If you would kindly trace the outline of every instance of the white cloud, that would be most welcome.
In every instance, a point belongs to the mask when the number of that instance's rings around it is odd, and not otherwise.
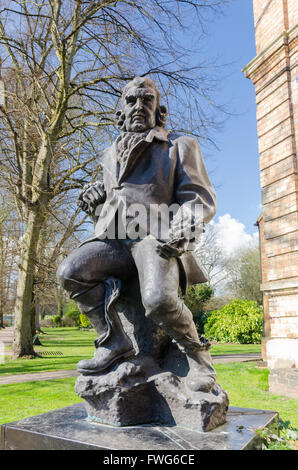
[[[245,225],[237,220],[232,218],[230,214],[226,214],[219,217],[217,224],[213,221],[209,223],[213,226],[216,232],[216,242],[219,247],[223,250],[226,255],[231,255],[236,251],[243,248],[248,247],[249,245],[258,243],[258,234],[257,230],[253,235],[248,234],[245,230]]]

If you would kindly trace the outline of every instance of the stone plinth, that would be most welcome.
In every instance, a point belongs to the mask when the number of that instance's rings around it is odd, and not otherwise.
[[[272,411],[238,408],[230,408],[227,417],[227,423],[208,433],[204,432],[194,431],[182,426],[163,426],[155,425],[124,427],[120,428],[96,423],[88,421],[84,405],[80,403],[12,423],[1,425],[1,434],[0,449],[5,450],[144,450],[156,451],[167,450],[240,450],[256,449],[260,448],[260,441],[254,432],[258,429],[268,427],[276,430],[278,414]]]

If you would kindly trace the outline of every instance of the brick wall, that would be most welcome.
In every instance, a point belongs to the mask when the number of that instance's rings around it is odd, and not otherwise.
[[[298,394],[298,369],[279,368],[275,370],[270,374],[269,379],[269,385],[271,393],[278,394],[284,394],[288,396],[293,398],[297,398]]]
[[[253,2],[255,31],[256,51],[258,54],[266,48],[278,34],[282,33],[285,29],[284,4],[284,0],[254,0]]]
[[[298,0],[253,0],[256,50],[257,55],[244,69],[244,74],[254,82],[256,97],[256,110],[260,174],[260,183],[262,194],[263,211],[258,221],[261,245],[262,279],[262,288],[264,295],[264,328],[263,355],[269,366],[274,367],[278,363],[290,367],[298,367],[298,193],[297,164],[298,126],[298,94],[296,80],[298,69],[297,63],[298,49]],[[291,341],[291,349],[287,344]],[[297,356],[293,358],[293,350]]]

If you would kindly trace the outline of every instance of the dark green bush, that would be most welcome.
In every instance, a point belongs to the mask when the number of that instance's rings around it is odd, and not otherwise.
[[[241,300],[233,300],[231,303],[218,310],[209,313],[206,323],[204,326],[204,335],[210,340],[215,340],[221,342],[230,342],[243,344],[260,343],[261,341],[263,329],[263,314],[262,309],[255,301]]]
[[[74,301],[73,302],[72,300],[67,303],[64,315],[64,322],[65,326],[80,326],[80,312],[77,305]]]
[[[201,311],[195,318],[195,324],[199,335],[204,335],[204,331],[205,325],[207,321],[209,316],[209,312]]]
[[[62,319],[60,315],[57,315],[53,317],[53,323],[54,327],[62,326]]]
[[[184,301],[187,306],[191,311],[193,315],[199,334],[203,334],[204,329],[204,325],[206,322],[208,317],[208,313],[204,311],[205,304],[210,300],[214,293],[212,288],[206,284],[197,284],[191,286],[188,288],[184,297]]]

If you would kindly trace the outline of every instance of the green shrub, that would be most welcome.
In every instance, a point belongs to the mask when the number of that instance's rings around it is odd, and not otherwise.
[[[195,317],[194,319],[197,330],[199,334],[200,335],[204,335],[204,331],[205,325],[208,319],[209,315],[210,312],[200,311]]]
[[[85,314],[81,313],[79,317],[80,319],[80,324],[83,328],[87,328],[91,326],[91,324],[89,320]]]
[[[262,309],[255,301],[239,300],[233,300],[231,303],[218,310],[209,313],[204,329],[205,336],[210,340],[215,340],[221,342],[230,342],[243,344],[260,343],[262,337],[263,327],[263,314]]]
[[[298,430],[292,427],[289,421],[284,421],[279,418],[278,427],[278,432],[276,433],[267,428],[263,429],[259,429],[255,432],[261,438],[262,442],[261,450],[297,450],[298,438]]]
[[[77,305],[74,301],[70,300],[67,304],[66,309],[64,315],[64,322],[65,326],[79,326],[80,324],[80,312]]]
[[[56,328],[57,327],[62,325],[62,321],[61,321],[62,319],[60,315],[57,315],[53,317],[53,324]]]

